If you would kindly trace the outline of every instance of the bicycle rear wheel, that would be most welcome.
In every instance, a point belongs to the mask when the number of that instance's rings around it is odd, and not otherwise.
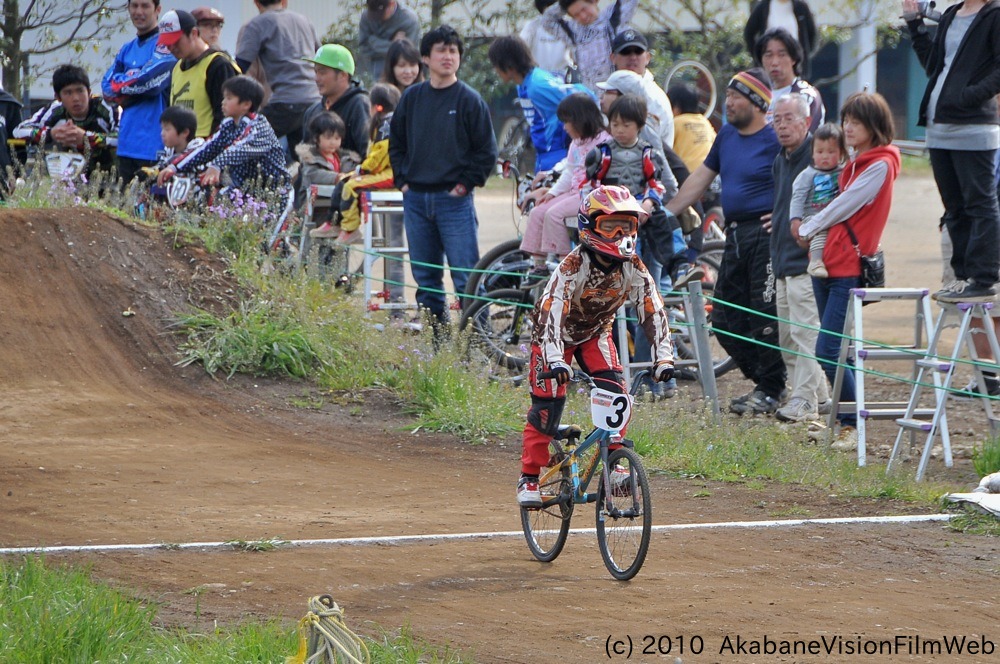
[[[650,541],[652,521],[650,493],[647,476],[638,454],[632,449],[620,448],[610,452],[608,458],[609,472],[619,467],[628,473],[628,479],[608,491],[602,471],[599,482],[596,509],[596,526],[598,543],[605,565],[614,578],[621,580],[631,579],[637,574],[644,562]]]
[[[531,304],[529,291],[514,289],[506,289],[491,292],[471,305],[462,315],[460,322],[460,330],[468,333],[469,355],[481,354],[499,366],[518,371],[525,367],[530,353],[531,325]]]
[[[692,86],[698,95],[698,110],[707,118],[711,118],[716,110],[717,96],[717,86],[711,70],[700,62],[693,60],[681,60],[674,64],[667,75],[663,89],[668,90],[672,85],[685,84]]]
[[[521,508],[520,512],[523,532],[530,551],[540,562],[551,562],[560,554],[567,540],[574,506],[572,498],[572,485],[569,468],[565,467],[551,480],[539,486],[544,506],[539,509],[531,509]],[[561,460],[563,456],[562,449],[558,442],[552,441],[550,447],[552,458]],[[543,473],[548,469],[544,468],[540,471]]]
[[[532,267],[532,256],[520,249],[521,238],[515,238],[500,243],[484,254],[477,263],[470,275],[464,292],[471,296],[484,296],[488,291],[520,287],[523,274],[527,273]],[[476,301],[473,297],[463,299],[466,309]]]

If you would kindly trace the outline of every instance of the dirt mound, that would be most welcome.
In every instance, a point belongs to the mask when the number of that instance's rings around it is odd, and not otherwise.
[[[79,383],[114,385],[125,391],[159,389],[165,383],[176,383],[181,375],[175,367],[177,337],[165,332],[176,313],[197,307],[214,309],[228,305],[235,297],[233,282],[226,274],[223,262],[196,247],[171,247],[170,239],[158,231],[123,222],[97,211],[81,208],[60,210],[2,210],[0,217],[7,248],[0,255],[0,307],[4,313],[0,329],[0,356],[7,384],[23,387]]]

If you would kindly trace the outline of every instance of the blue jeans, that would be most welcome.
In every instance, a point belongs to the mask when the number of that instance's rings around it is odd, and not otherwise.
[[[448,319],[444,289],[444,263],[447,258],[455,293],[464,294],[469,275],[468,269],[474,268],[479,259],[478,238],[478,222],[472,193],[460,197],[451,195],[447,192],[422,192],[406,191],[403,196],[405,229],[411,262],[411,272],[418,287],[416,295],[417,303],[443,322]]]
[[[860,277],[840,277],[823,279],[813,278],[812,283],[820,319],[821,330],[818,335],[816,345],[816,355],[832,387],[833,386],[840,354],[842,339],[839,335],[844,333],[844,324],[850,300],[850,290],[859,287]],[[856,402],[854,369],[845,369],[840,396],[840,402]],[[856,414],[845,414],[840,416],[839,420],[842,425],[856,426]]]

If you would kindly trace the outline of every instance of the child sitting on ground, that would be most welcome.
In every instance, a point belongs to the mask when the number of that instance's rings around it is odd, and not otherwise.
[[[587,93],[575,93],[563,99],[557,107],[557,116],[572,141],[568,150],[565,167],[556,183],[550,188],[539,188],[529,194],[537,203],[530,213],[520,249],[531,255],[534,264],[528,276],[533,279],[548,278],[549,272],[546,263],[547,254],[553,254],[561,258],[571,250],[565,219],[577,213],[581,200],[581,189],[587,181],[586,156],[594,147],[612,139],[605,129],[603,116],[596,102]]]
[[[280,201],[278,213],[269,214],[267,221],[275,223],[264,249],[268,252],[278,248],[281,233],[286,225],[292,200],[289,190],[290,176],[285,166],[285,152],[267,119],[257,112],[265,94],[263,88],[256,80],[242,74],[224,81],[222,107],[225,118],[217,130],[199,148],[190,151],[175,163],[170,164],[157,176],[157,183],[161,185],[176,174],[201,172],[198,180],[202,186],[220,185],[225,170],[230,188],[244,193],[247,188],[256,184],[276,193]],[[235,190],[229,193],[234,200],[239,197]]]
[[[803,170],[795,179],[790,207],[790,220],[808,220],[825,208],[839,193],[839,176],[848,158],[844,137],[840,126],[833,123],[825,123],[819,127],[813,137],[812,154],[812,165]],[[807,273],[816,278],[828,278],[828,273],[822,259],[828,231],[821,231],[810,240]]]
[[[388,155],[389,124],[401,95],[396,87],[386,83],[378,83],[371,89],[370,98],[373,112],[369,126],[370,140],[367,156],[354,175],[341,181],[340,212],[341,216],[340,221],[341,230],[337,237],[337,242],[343,244],[355,244],[361,241],[360,220],[360,210],[358,197],[360,189],[384,189],[393,187],[393,174]],[[321,228],[310,232],[312,237],[332,237],[332,231],[325,231]]]
[[[540,508],[542,504],[538,481],[539,471],[550,463],[549,443],[558,428],[565,403],[566,386],[571,376],[570,363],[574,357],[583,369],[594,378],[600,388],[622,394],[626,392],[612,330],[617,311],[626,302],[634,306],[639,322],[653,345],[652,377],[659,382],[673,378],[673,353],[667,315],[654,280],[635,252],[637,229],[648,214],[625,187],[617,186],[599,186],[586,197],[578,213],[580,245],[564,259],[549,280],[532,313],[532,333],[528,381],[531,391],[531,403],[523,433],[522,470],[517,486],[517,502],[523,508]],[[610,468],[612,483],[625,481],[621,474]],[[552,377],[543,379],[540,374],[547,371]]]
[[[342,150],[342,142],[346,132],[346,125],[340,116],[333,112],[327,111],[316,114],[310,121],[306,129],[306,140],[294,148],[302,166],[301,175],[301,186],[303,195],[308,197],[311,185],[336,185],[354,170],[361,161],[359,155],[353,151]],[[340,231],[339,222],[339,190],[335,190],[321,225],[310,232],[311,237],[336,237]]]

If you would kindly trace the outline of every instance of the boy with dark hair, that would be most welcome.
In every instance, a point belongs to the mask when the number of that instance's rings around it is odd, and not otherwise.
[[[202,167],[206,167],[200,179],[202,185],[219,184],[223,170],[227,170],[232,186],[240,190],[250,179],[260,176],[271,186],[287,189],[290,179],[285,166],[284,151],[267,120],[256,112],[263,98],[263,87],[249,76],[240,75],[227,80],[223,85],[223,111],[225,118],[217,131],[203,145],[163,171],[158,178],[161,183],[175,174],[194,171]]]
[[[557,108],[562,99],[575,92],[590,92],[585,86],[564,83],[563,79],[537,66],[527,44],[518,36],[499,37],[489,46],[488,57],[497,74],[503,82],[514,82],[517,86],[518,99],[530,129],[531,138],[536,150],[535,172],[548,171],[566,157],[569,139],[557,114]]]
[[[421,41],[421,54],[429,69],[429,80],[408,88],[390,122],[389,155],[395,183],[404,195],[404,221],[410,252],[412,274],[418,285],[416,300],[441,324],[448,319],[441,266],[447,257],[455,293],[464,293],[469,269],[479,261],[478,242],[478,225],[472,189],[483,185],[495,167],[497,156],[496,140],[488,107],[480,95],[456,77],[463,50],[461,38],[453,28],[443,25],[425,34]]]
[[[165,147],[176,153],[183,152],[195,137],[198,121],[196,114],[189,109],[179,106],[170,106],[160,115],[161,135]]]
[[[199,148],[182,157],[178,162],[167,167],[157,178],[160,185],[176,173],[195,172],[203,168],[199,180],[202,186],[219,185],[224,170],[233,189],[242,190],[256,178],[267,189],[278,192],[283,202],[284,213],[272,214],[276,222],[266,246],[268,251],[278,248],[281,232],[287,219],[287,212],[292,198],[289,194],[290,176],[285,166],[285,151],[266,118],[257,112],[264,96],[263,87],[255,80],[243,74],[229,79],[223,85],[223,98],[222,107],[225,118],[217,131]]]
[[[110,171],[114,158],[114,147],[117,143],[119,109],[105,102],[99,97],[91,95],[89,76],[81,66],[66,64],[57,67],[53,73],[52,82],[56,99],[13,129],[13,137],[23,139],[28,143],[48,149],[54,146],[84,154],[88,159],[85,173],[97,168]]]
[[[639,234],[643,242],[642,253],[648,263],[661,265],[669,274],[687,260],[684,238],[676,218],[663,213],[663,196],[668,193],[668,198],[676,192],[676,181],[668,174],[674,190],[667,192],[660,177],[670,172],[663,154],[638,136],[646,122],[646,102],[637,95],[628,94],[618,97],[608,111],[608,130],[612,139],[600,144],[587,155],[587,173],[592,188],[604,184],[619,185],[628,189],[650,217],[650,221],[643,224]],[[653,228],[668,231],[653,234]],[[653,274],[659,284],[660,274]]]

